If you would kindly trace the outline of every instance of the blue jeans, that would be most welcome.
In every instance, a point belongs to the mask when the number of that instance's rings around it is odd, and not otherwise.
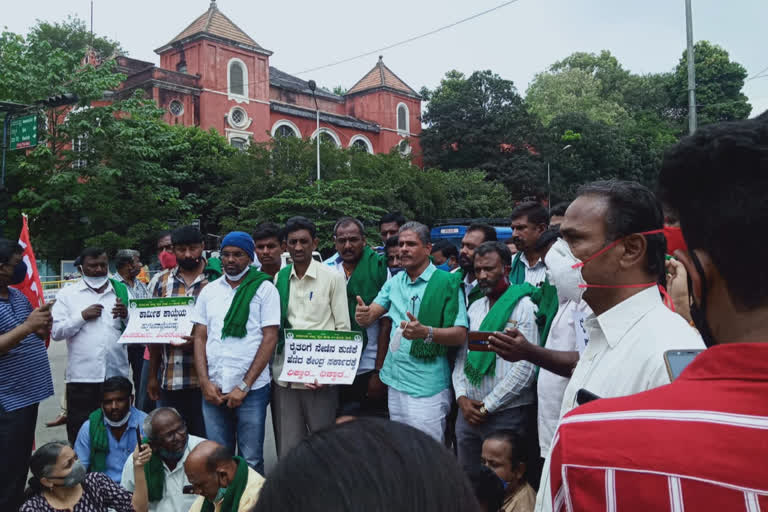
[[[202,408],[205,427],[208,438],[235,451],[235,441],[237,441],[237,452],[255,470],[263,475],[264,471],[263,449],[265,433],[266,410],[270,399],[270,384],[255,390],[251,390],[238,408],[230,409],[226,405],[216,406],[202,399]]]

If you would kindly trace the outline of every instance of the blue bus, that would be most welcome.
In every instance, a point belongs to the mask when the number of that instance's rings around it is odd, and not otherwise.
[[[496,231],[498,241],[504,242],[512,237],[513,231],[508,225],[504,226],[494,225],[500,223],[499,221],[509,222],[507,220],[499,219],[465,219],[471,222],[459,222],[435,226],[431,230],[430,236],[433,243],[439,240],[448,240],[459,249],[461,248],[461,241],[471,223],[490,220],[497,222],[487,222],[493,226]]]

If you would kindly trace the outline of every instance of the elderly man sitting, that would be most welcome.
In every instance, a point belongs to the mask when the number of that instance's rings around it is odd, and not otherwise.
[[[243,458],[234,456],[228,448],[212,441],[203,441],[191,452],[184,464],[184,469],[195,494],[200,495],[189,510],[189,512],[249,512],[256,503],[265,480],[261,475],[249,466]]]
[[[134,453],[129,456],[123,468],[121,484],[125,488],[134,493],[134,505],[137,512],[165,512],[188,511],[195,500],[196,496],[183,493],[183,488],[190,484],[184,471],[184,464],[191,451],[205,439],[189,435],[186,424],[180,414],[173,408],[163,407],[154,410],[145,419],[143,428],[146,436],[139,452],[140,456],[151,450],[151,457],[146,464],[134,464]]]

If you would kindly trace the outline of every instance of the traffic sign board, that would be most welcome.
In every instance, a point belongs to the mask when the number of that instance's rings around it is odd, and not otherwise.
[[[30,115],[10,120],[10,149],[20,149],[33,147],[37,145],[37,115]]]

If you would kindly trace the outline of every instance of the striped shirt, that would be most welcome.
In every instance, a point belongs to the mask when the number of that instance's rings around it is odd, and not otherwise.
[[[146,285],[141,281],[137,278],[134,278],[134,283],[132,287],[119,273],[115,272],[112,276],[112,278],[119,282],[121,282],[125,284],[131,299],[143,299],[150,298],[151,296]]]
[[[195,367],[194,352],[170,345],[163,345],[162,376],[161,385],[163,389],[171,391],[186,389],[199,388],[199,381]],[[179,266],[166,270],[156,275],[149,284],[149,290],[152,297],[197,297],[209,281],[205,273],[200,273],[188,287],[182,277],[178,275]]]
[[[525,265],[525,282],[529,283],[535,286],[537,286],[546,280],[546,268],[543,259],[539,259],[533,266],[530,265],[524,253],[520,256],[520,261]]]
[[[768,399],[768,343],[739,343],[713,346],[698,356],[672,384],[627,397],[597,400],[582,406],[565,416],[553,442],[551,471],[552,495],[555,511],[651,511],[662,510],[675,512],[712,510],[734,512],[768,510]]]
[[[7,353],[0,355],[0,413],[14,411],[38,403],[54,394],[51,372],[44,341],[37,335],[33,333],[27,336]],[[23,293],[13,288],[8,288],[9,295],[8,299],[0,299],[0,334],[5,334],[24,323],[33,309]]]
[[[453,373],[453,383],[456,397],[465,396],[470,399],[482,401],[489,413],[535,403],[534,366],[528,361],[507,362],[497,355],[494,376],[486,375],[482,380],[479,387],[474,386],[468,382],[464,369],[467,353],[466,343],[459,351]],[[535,316],[537,308],[528,297],[523,297],[514,308],[508,320],[506,328],[518,328],[530,343],[539,344],[539,334]],[[487,296],[472,303],[468,311],[470,331],[478,331],[482,322],[489,312],[489,302]]]

